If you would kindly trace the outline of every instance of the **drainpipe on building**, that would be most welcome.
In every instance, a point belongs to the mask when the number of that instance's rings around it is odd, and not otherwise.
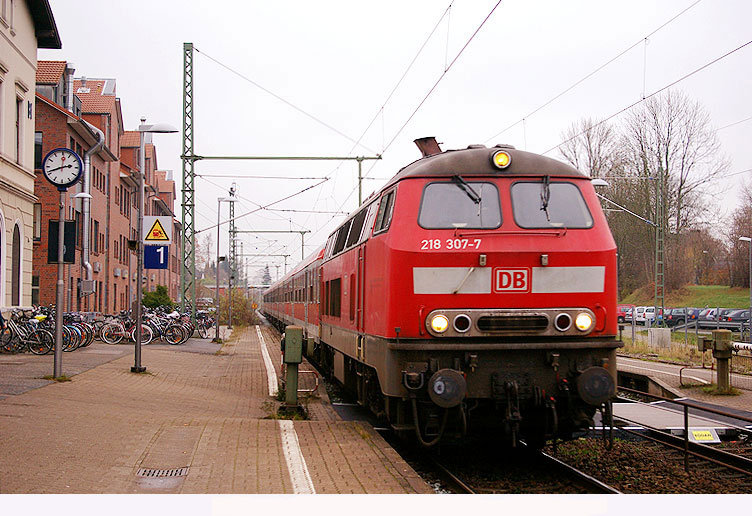
[[[83,220],[82,237],[82,265],[85,274],[81,284],[81,296],[88,296],[96,291],[95,283],[93,279],[93,268],[90,262],[90,230],[91,222],[90,218],[91,190],[91,156],[99,151],[104,146],[104,134],[101,130],[87,122],[87,126],[98,135],[98,139],[97,143],[84,153],[84,168],[82,188],[83,193],[89,194],[89,196],[82,199],[82,216]]]

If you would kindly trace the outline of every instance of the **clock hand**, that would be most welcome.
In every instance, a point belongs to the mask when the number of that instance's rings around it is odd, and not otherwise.
[[[73,167],[73,164],[70,164],[66,165],[62,165],[58,167],[48,170],[48,172],[51,172],[65,168],[69,168]]]

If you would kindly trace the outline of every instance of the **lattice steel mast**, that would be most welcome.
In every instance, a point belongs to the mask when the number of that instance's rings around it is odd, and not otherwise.
[[[193,43],[184,43],[183,110],[183,131],[182,162],[183,167],[182,184],[182,207],[183,237],[182,241],[183,259],[181,270],[181,309],[185,311],[187,299],[191,299],[191,318],[195,321],[196,305],[195,260],[195,212],[194,169],[195,163],[194,146],[193,71]]]

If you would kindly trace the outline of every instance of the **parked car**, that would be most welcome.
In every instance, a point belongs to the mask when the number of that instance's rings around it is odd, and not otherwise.
[[[701,328],[714,328],[718,326],[718,323],[725,315],[734,310],[729,308],[708,308],[701,312],[698,317],[698,326]]]
[[[642,307],[636,307],[635,312],[636,313],[635,320],[637,324],[647,324],[652,326],[656,324],[655,306],[646,306]],[[662,323],[664,310],[668,313],[672,308],[659,309],[658,308],[658,314],[657,323]]]
[[[687,311],[688,321],[693,321],[697,319],[699,314],[702,310],[698,308],[687,308]]]
[[[721,317],[721,322],[726,323],[732,323],[735,327],[737,324],[740,328],[743,323],[746,327],[749,323],[750,315],[749,309],[741,309],[729,312]]]
[[[665,322],[668,327],[674,327],[679,325],[683,325],[688,322],[691,322],[696,319],[700,311],[698,308],[674,308],[666,312]]]
[[[631,322],[632,318],[633,310],[635,307],[634,305],[624,304],[618,304],[617,307],[617,321],[621,324],[627,322]]]

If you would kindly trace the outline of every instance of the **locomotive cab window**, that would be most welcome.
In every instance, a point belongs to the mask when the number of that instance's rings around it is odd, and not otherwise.
[[[593,218],[578,187],[572,183],[566,182],[551,182],[545,177],[542,181],[534,182],[519,182],[512,185],[511,192],[512,205],[515,221],[519,227],[527,229],[552,228],[583,229],[591,228],[593,224]]]
[[[391,221],[393,209],[395,190],[392,190],[381,197],[374,227],[374,235],[387,230]]]
[[[501,212],[498,189],[492,182],[468,182],[456,175],[453,182],[439,182],[426,185],[423,192],[418,220],[419,225],[426,229],[448,229],[461,228],[484,229],[495,229],[501,226]]]

